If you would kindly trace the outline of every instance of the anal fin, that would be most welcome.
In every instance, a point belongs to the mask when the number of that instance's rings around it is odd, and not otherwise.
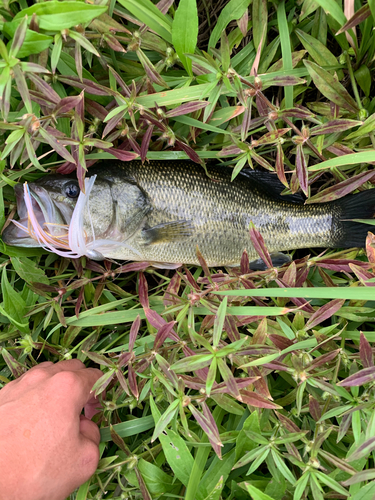
[[[291,257],[288,255],[281,252],[275,252],[270,254],[271,259],[273,267],[280,267],[285,264],[291,262]],[[267,269],[266,265],[262,259],[259,259],[252,261],[249,263],[250,269],[255,271],[259,270],[262,271]]]

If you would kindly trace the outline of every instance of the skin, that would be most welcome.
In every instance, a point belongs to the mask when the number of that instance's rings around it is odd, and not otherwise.
[[[7,384],[0,392],[0,500],[62,500],[92,476],[98,465],[100,435],[98,426],[88,418],[94,416],[97,403],[90,392],[95,382],[103,373],[97,369],[84,367],[83,363],[78,360],[67,360],[55,364],[46,362],[32,368],[18,379]],[[86,416],[80,414],[84,407]]]

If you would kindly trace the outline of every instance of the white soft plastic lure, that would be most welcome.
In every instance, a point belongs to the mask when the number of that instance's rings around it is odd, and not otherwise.
[[[83,227],[83,214],[85,209],[89,202],[89,196],[96,179],[96,175],[85,179],[85,194],[81,191],[74,209],[69,226],[46,221],[41,226],[35,214],[31,194],[27,182],[24,183],[24,198],[27,211],[28,221],[27,227],[15,220],[11,221],[20,229],[29,234],[29,236],[38,242],[40,246],[46,250],[68,258],[78,258],[82,256],[91,257],[96,254],[94,250],[96,243],[89,207],[88,210],[92,229],[93,241],[87,243],[87,236]],[[55,229],[54,233],[58,232],[61,234],[52,234],[51,228]]]

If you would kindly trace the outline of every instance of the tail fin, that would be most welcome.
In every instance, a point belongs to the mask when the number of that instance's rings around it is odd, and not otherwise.
[[[343,248],[358,247],[365,247],[366,238],[368,231],[375,232],[375,225],[356,222],[352,220],[365,219],[371,219],[375,221],[375,189],[371,189],[366,191],[351,195],[346,196],[341,199],[334,202],[339,209],[339,218],[337,230],[335,236],[334,246]]]

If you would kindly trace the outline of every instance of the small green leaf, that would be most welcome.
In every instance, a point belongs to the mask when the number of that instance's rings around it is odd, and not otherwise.
[[[193,76],[192,69],[192,60],[184,55],[187,53],[194,54],[197,43],[198,35],[198,16],[196,0],[181,0],[176,11],[172,27],[172,41],[181,62],[190,76]]]
[[[226,27],[231,21],[240,19],[248,7],[252,0],[230,0],[224,7],[221,12],[214,28],[212,31],[209,41],[208,46],[209,52],[213,48],[215,48],[217,43],[221,36],[221,34]]]
[[[13,324],[23,333],[29,333],[28,320],[25,320],[25,315],[27,311],[25,302],[21,296],[10,284],[8,280],[6,269],[4,266],[3,268],[1,284],[1,288],[3,296],[3,303],[4,309],[1,313],[6,315]]]
[[[174,416],[178,410],[179,402],[178,398],[172,402],[164,413],[160,418],[155,424],[155,429],[152,437],[151,442],[155,441],[157,438],[163,431],[167,426]]]
[[[20,20],[26,16],[28,17],[28,24],[35,13],[36,15],[38,24],[40,29],[50,31],[58,31],[70,28],[78,24],[85,24],[91,22],[94,18],[98,17],[107,10],[107,6],[92,5],[77,1],[62,2],[54,0],[35,4],[29,8],[23,9],[14,17],[14,20]]]
[[[172,21],[168,15],[164,15],[150,0],[119,0],[119,3],[124,6],[127,10],[143,23],[154,31],[166,41],[172,44]]]
[[[11,257],[11,261],[15,270],[19,276],[29,284],[35,282],[40,283],[49,284],[49,280],[42,269],[33,261],[25,257],[21,259],[16,257]]]

